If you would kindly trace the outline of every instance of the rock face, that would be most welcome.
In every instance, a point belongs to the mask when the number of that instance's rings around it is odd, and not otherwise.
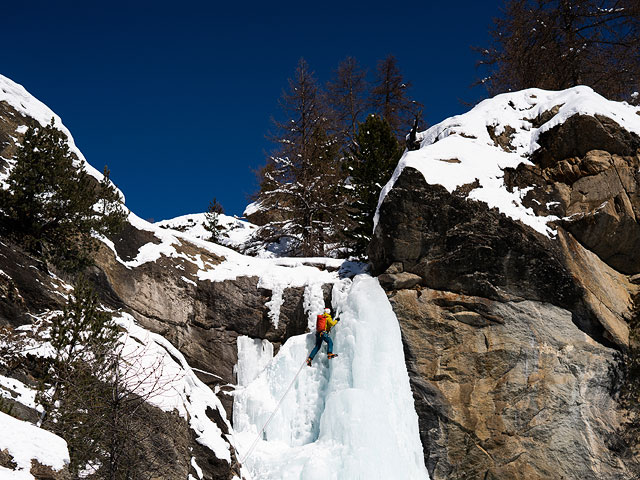
[[[183,353],[191,366],[212,374],[201,373],[200,377],[206,384],[222,386],[235,384],[234,366],[237,362],[237,337],[241,335],[270,340],[277,347],[288,338],[306,332],[307,320],[303,307],[304,288],[290,288],[285,290],[277,329],[268,316],[268,304],[272,292],[258,287],[258,277],[238,277],[233,280],[215,282],[198,280],[194,264],[181,258],[163,257],[155,262],[148,262],[134,268],[128,268],[116,260],[112,251],[103,246],[97,257],[97,266],[93,270],[94,283],[100,286],[104,301],[115,307],[127,309],[146,328],[165,337]],[[179,247],[179,253],[188,256],[198,255],[203,262],[215,265],[223,260],[185,243]],[[149,241],[147,233],[130,227],[127,238],[128,250],[137,252],[138,248]],[[232,410],[232,397],[226,395],[221,398],[230,419]],[[118,242],[114,242],[119,256],[121,252]]]
[[[640,158],[638,154],[640,139],[637,135],[628,132],[615,122],[603,116],[575,115],[559,126],[544,133],[538,141],[542,147],[533,154],[534,165],[521,164],[517,169],[510,169],[505,172],[505,183],[508,188],[537,185],[525,197],[524,204],[540,214],[553,214],[563,218],[561,225],[587,248],[595,253],[606,263],[622,273],[635,274],[640,272],[640,251],[637,247],[640,241]]]
[[[608,447],[618,421],[610,392],[612,381],[608,371],[614,364],[614,351],[596,342],[573,324],[570,312],[547,303],[532,301],[504,302],[428,289],[398,291],[391,300],[402,326],[414,392],[428,468],[432,479],[459,478],[524,479],[549,478],[629,478],[628,473]]]
[[[406,166],[380,206],[379,219],[369,250],[373,273],[379,275],[400,322],[428,470],[433,480],[453,478],[510,479],[632,479],[638,463],[620,454],[619,444],[624,415],[614,393],[619,372],[619,353],[629,346],[629,325],[638,288],[627,274],[638,274],[640,218],[638,138],[608,118],[579,115],[542,135],[532,163],[505,170],[504,189],[526,189],[523,204],[541,215],[557,215],[555,238],[547,237],[467,196],[474,187],[451,192],[439,185],[429,185],[421,172]],[[496,145],[506,140],[496,136]]]

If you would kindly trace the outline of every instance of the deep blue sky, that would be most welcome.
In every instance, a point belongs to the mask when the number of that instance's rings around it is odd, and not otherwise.
[[[486,45],[491,19],[499,14],[500,1],[413,2],[302,2],[126,2],[48,1],[2,3],[3,48],[0,54],[0,73],[19,83],[59,114],[90,163],[100,170],[108,163],[114,181],[125,193],[128,206],[142,218],[159,220],[206,210],[209,200],[216,196],[228,214],[241,214],[256,186],[253,170],[265,163],[265,152],[272,148],[265,136],[270,127],[270,117],[278,115],[278,100],[301,55],[306,59],[323,84],[340,61],[350,54],[372,70],[377,60],[394,53],[405,78],[413,84],[413,97],[425,105],[425,118],[430,125],[469,109],[459,101],[477,101],[485,92],[469,85],[482,74],[475,69],[476,56],[469,45]]]

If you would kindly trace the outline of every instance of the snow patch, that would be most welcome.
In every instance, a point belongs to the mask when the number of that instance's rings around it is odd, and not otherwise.
[[[38,411],[42,411],[41,405],[37,404],[36,399],[37,391],[16,379],[0,375],[0,398],[4,398],[13,400],[27,407]]]

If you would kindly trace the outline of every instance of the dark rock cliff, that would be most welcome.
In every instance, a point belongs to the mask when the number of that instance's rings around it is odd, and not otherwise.
[[[505,189],[529,187],[524,203],[541,215],[558,215],[556,237],[549,238],[481,203],[467,198],[465,190],[451,193],[439,185],[430,185],[418,170],[405,168],[379,208],[379,220],[369,249],[372,266],[386,290],[400,322],[428,470],[433,480],[452,478],[505,479],[632,479],[637,462],[622,455],[618,445],[624,416],[614,392],[619,371],[618,353],[626,351],[629,343],[629,322],[637,289],[626,274],[637,273],[640,252],[637,248],[640,219],[638,138],[608,118],[577,115],[543,135],[533,164],[505,170]]]

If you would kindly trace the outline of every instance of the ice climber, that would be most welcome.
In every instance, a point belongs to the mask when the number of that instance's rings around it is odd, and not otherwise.
[[[333,348],[333,342],[329,335],[331,328],[335,326],[339,320],[331,317],[329,308],[325,308],[324,313],[317,316],[316,327],[316,341],[315,346],[307,359],[307,365],[311,367],[313,359],[321,347],[323,341],[327,342],[327,358],[330,359],[338,356],[332,352]]]

